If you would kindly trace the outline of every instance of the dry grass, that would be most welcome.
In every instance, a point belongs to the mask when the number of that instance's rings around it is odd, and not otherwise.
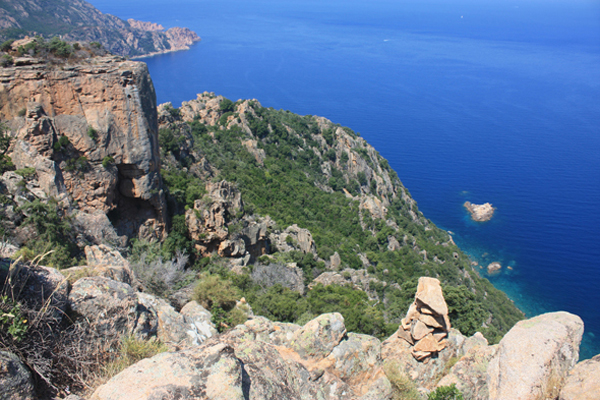
[[[422,400],[422,398],[413,382],[401,370],[398,363],[393,361],[386,361],[383,366],[385,374],[392,385],[392,392],[393,400]]]

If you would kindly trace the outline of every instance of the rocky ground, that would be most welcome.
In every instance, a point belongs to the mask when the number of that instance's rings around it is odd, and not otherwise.
[[[402,378],[407,379],[423,396],[437,387],[455,384],[467,399],[597,399],[600,388],[597,378],[600,358],[577,363],[583,325],[580,317],[564,312],[545,314],[519,323],[496,345],[490,346],[480,333],[467,338],[451,327],[439,281],[433,278],[421,278],[414,302],[398,332],[383,342],[370,336],[347,332],[343,317],[337,313],[321,315],[302,326],[271,321],[263,317],[255,317],[246,307],[247,322],[218,335],[209,312],[196,302],[190,300],[180,309],[157,297],[135,290],[136,279],[127,262],[115,251],[106,246],[86,247],[87,265],[83,278],[80,267],[59,272],[51,268],[23,266],[30,286],[45,286],[54,309],[76,321],[85,321],[96,331],[99,342],[114,334],[134,335],[145,340],[156,338],[168,345],[170,350],[140,361],[126,369],[95,390],[89,399],[275,399],[382,399],[402,398]],[[0,399],[37,399],[30,369],[14,354],[1,352]],[[69,286],[63,276],[73,282]]]

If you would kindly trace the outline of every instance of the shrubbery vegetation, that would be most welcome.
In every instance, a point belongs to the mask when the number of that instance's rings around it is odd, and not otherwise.
[[[363,291],[347,287],[315,287],[303,296],[281,286],[263,288],[244,282],[244,288],[238,286],[239,294],[245,296],[256,313],[277,320],[296,322],[304,315],[338,311],[344,315],[349,330],[384,337],[393,332],[413,300],[418,276],[435,276],[443,282],[453,325],[467,336],[481,330],[493,343],[521,317],[509,300],[486,280],[480,278],[470,267],[468,258],[449,240],[447,232],[441,231],[419,214],[415,205],[405,202],[399,195],[388,207],[388,217],[398,228],[393,228],[385,220],[373,219],[367,210],[360,211],[358,201],[346,197],[344,190],[356,196],[363,192],[379,196],[376,180],[362,171],[353,175],[346,168],[349,158],[348,151],[336,151],[337,126],[321,128],[312,116],[299,116],[286,111],[278,111],[251,104],[254,113],[245,113],[252,135],[247,134],[235,124],[227,126],[226,118],[236,112],[236,104],[226,99],[220,104],[221,118],[217,126],[206,125],[196,119],[186,124],[176,123],[162,127],[160,134],[161,148],[164,156],[177,161],[164,164],[163,177],[168,189],[169,210],[177,224],[167,240],[171,248],[181,247],[191,252],[193,265],[197,260],[185,229],[183,212],[205,194],[203,177],[181,170],[193,166],[194,160],[180,153],[186,148],[205,159],[217,173],[217,178],[236,183],[241,192],[246,212],[272,217],[281,228],[294,224],[310,230],[316,243],[319,256],[326,260],[337,250],[344,266],[356,269],[365,268],[358,254],[365,254],[369,261],[368,273],[385,284],[373,285],[381,301],[370,302]],[[400,181],[383,158],[360,144],[350,149],[354,158],[360,157],[376,174],[387,173],[397,187],[402,188]],[[273,255],[278,260],[297,263],[304,273],[307,284],[325,269],[312,255],[295,254]],[[242,142],[249,139],[257,139],[257,146],[266,155],[260,163]],[[388,251],[390,235],[402,244],[399,250]],[[331,176],[324,175],[323,163],[329,163]],[[230,285],[237,286],[236,280],[229,276]],[[358,137],[348,128],[343,129],[353,137]],[[332,188],[333,193],[322,190],[323,186]],[[484,326],[491,313],[492,321]],[[471,276],[470,280],[465,278],[466,270]]]

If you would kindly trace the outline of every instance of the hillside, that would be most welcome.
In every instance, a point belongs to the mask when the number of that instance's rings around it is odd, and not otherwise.
[[[0,4],[0,40],[16,39],[31,36],[41,35],[47,38],[59,35],[67,41],[99,42],[112,53],[124,56],[137,56],[186,49],[192,44],[200,39],[197,34],[186,28],[172,28],[165,31],[160,25],[132,20],[126,21],[112,15],[102,13],[86,1],[78,0],[1,0]]]
[[[256,100],[231,101],[207,92],[175,109],[170,104],[158,105],[147,65],[82,46],[77,52],[82,58],[59,56],[71,46],[58,40],[32,44],[36,57],[17,57],[0,68],[0,311],[0,398],[82,400],[75,393],[93,399],[291,399],[368,400],[417,399],[461,392],[471,399],[582,399],[597,392],[598,358],[577,364],[583,324],[579,317],[561,311],[518,322],[523,316],[504,294],[480,277],[449,235],[425,218],[387,161],[359,135],[326,119],[265,108]]]
[[[437,277],[442,281],[454,326],[468,336],[480,330],[494,343],[523,316],[510,301],[472,268],[468,258],[454,243],[450,235],[425,218],[396,174],[374,148],[350,129],[335,124],[322,117],[297,115],[290,112],[263,108],[256,99],[234,102],[206,92],[178,109],[165,105],[159,107],[159,140],[161,145],[162,173],[167,189],[167,204],[174,226],[166,242],[167,247],[184,247],[200,265],[218,266],[250,277],[259,287],[239,287],[255,311],[272,319],[294,322],[306,315],[335,311],[343,312],[349,330],[385,337],[395,331],[410,302],[420,276]],[[215,185],[207,182],[226,182],[229,191],[239,197],[233,206],[214,196]],[[222,205],[221,234],[207,212],[219,201]],[[283,264],[298,270],[284,275]],[[253,233],[262,229],[267,232],[258,238]],[[279,305],[295,303],[282,312]],[[297,275],[301,275],[305,285],[298,285]]]

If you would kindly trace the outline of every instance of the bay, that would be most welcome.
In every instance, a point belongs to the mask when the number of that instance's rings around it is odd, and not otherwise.
[[[161,23],[164,27],[183,26],[193,29],[204,39],[187,51],[146,58],[160,102],[170,101],[176,106],[204,91],[212,91],[232,99],[256,98],[265,106],[286,109],[299,114],[321,115],[359,132],[390,162],[427,217],[441,227],[454,232],[456,242],[482,266],[497,260],[505,267],[500,274],[488,277],[494,285],[505,291],[528,316],[562,309],[582,316],[586,326],[580,357],[587,358],[600,353],[600,290],[600,3],[586,0],[465,1],[430,0],[422,1],[293,0],[282,2],[271,0],[174,0],[167,2],[156,0],[92,0],[100,10],[117,16]],[[484,224],[472,222],[462,206],[465,200],[477,203],[490,201],[497,209],[494,219]]]

